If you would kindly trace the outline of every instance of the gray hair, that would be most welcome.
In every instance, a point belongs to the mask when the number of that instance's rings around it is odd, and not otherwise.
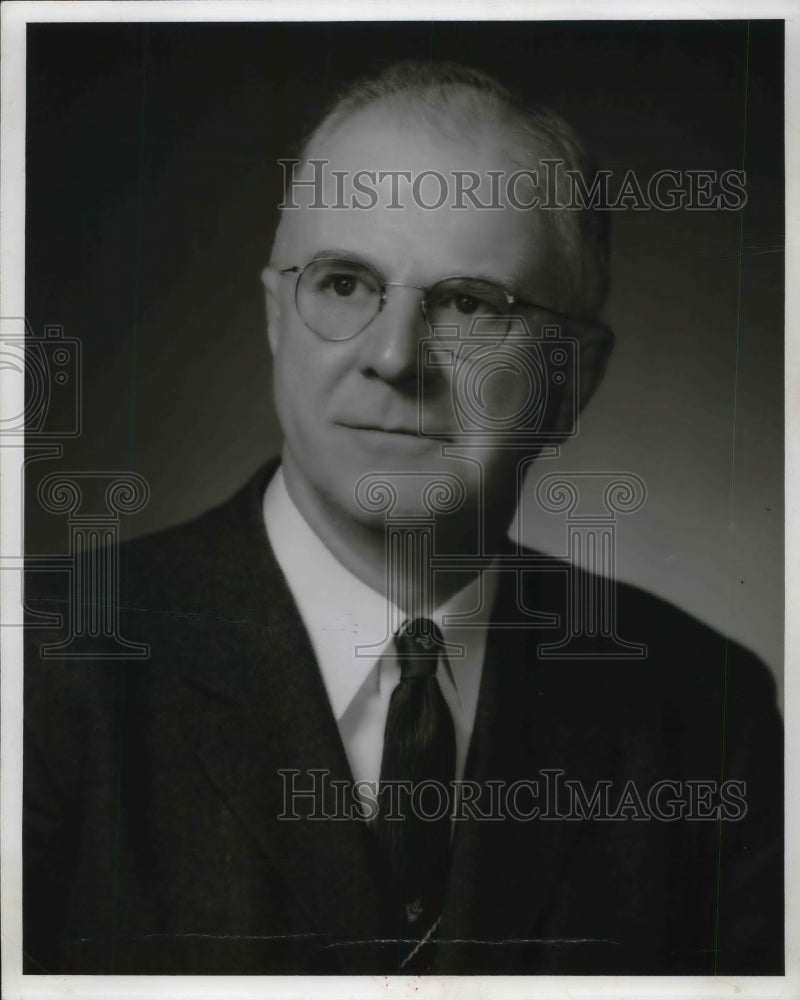
[[[375,77],[358,79],[337,96],[301,145],[300,160],[307,160],[310,148],[329,136],[352,115],[374,103],[389,100],[404,100],[441,132],[443,128],[464,142],[470,137],[464,126],[489,125],[511,139],[510,155],[525,169],[534,169],[537,163],[548,158],[563,163],[565,169],[554,171],[554,191],[558,206],[568,205],[573,194],[567,171],[582,178],[586,190],[591,190],[597,169],[577,133],[561,116],[541,106],[527,107],[521,98],[485,72],[450,62],[423,62],[405,61],[392,64]],[[560,237],[572,311],[584,318],[595,318],[606,300],[609,286],[609,213],[593,206],[560,208],[548,211]]]

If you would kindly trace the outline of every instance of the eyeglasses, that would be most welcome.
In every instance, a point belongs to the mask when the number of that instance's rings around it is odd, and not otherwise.
[[[512,306],[541,310],[555,317],[560,315],[544,307],[518,299],[496,283],[482,278],[464,277],[445,278],[429,288],[398,282],[384,281],[371,267],[360,261],[326,257],[313,260],[306,265],[283,268],[279,273],[285,276],[296,275],[295,302],[300,317],[311,330],[325,340],[339,341],[351,339],[366,329],[386,305],[389,287],[415,288],[424,293],[420,303],[423,315],[432,333],[435,326],[470,328],[479,320],[481,334],[505,336],[513,320],[510,314]]]

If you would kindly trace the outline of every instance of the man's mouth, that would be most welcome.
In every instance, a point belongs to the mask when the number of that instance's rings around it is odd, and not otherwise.
[[[413,438],[422,441],[430,439],[453,443],[454,439],[452,433],[443,431],[441,433],[427,431],[422,434],[417,426],[403,426],[383,425],[375,423],[347,422],[342,421],[338,424],[346,429],[372,433]]]
[[[349,424],[350,429],[377,432],[391,434],[397,434],[413,436],[421,436],[417,427],[401,427],[385,426],[377,424]]]

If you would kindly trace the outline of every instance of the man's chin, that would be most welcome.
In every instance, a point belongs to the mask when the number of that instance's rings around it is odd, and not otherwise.
[[[468,504],[475,491],[476,484],[473,470],[464,468],[463,464],[444,457],[438,448],[417,457],[417,462],[404,462],[393,455],[367,466],[361,466],[359,472],[351,474],[352,490],[349,496],[342,495],[341,486],[337,492],[354,518],[362,523],[375,527],[376,523],[395,521],[424,520],[453,513]]]
[[[343,426],[338,429],[343,452],[349,452],[358,460],[384,468],[393,465],[399,465],[405,468],[413,461],[412,472],[418,462],[434,460],[441,457],[443,448],[455,440],[451,434],[420,434],[416,427],[383,427],[363,425],[361,426]]]

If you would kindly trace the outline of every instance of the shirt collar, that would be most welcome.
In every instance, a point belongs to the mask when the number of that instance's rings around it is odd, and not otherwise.
[[[277,560],[291,591],[307,631],[322,674],[335,718],[340,720],[390,642],[392,624],[406,618],[388,599],[362,582],[336,559],[307,523],[289,495],[281,469],[277,469],[265,492],[263,507],[266,530]],[[492,607],[497,573],[485,573],[473,580],[433,612],[431,616],[441,630],[445,643],[459,648],[463,654],[451,651],[445,664],[464,710],[476,703],[487,628],[452,623],[452,616],[465,615],[481,606]]]

